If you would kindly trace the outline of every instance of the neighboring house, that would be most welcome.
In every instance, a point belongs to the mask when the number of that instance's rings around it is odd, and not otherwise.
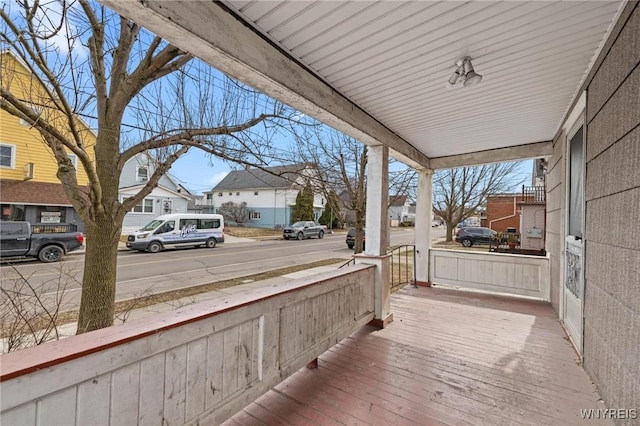
[[[57,169],[57,162],[39,132],[21,119],[0,109],[0,211],[2,220],[16,220],[27,221],[32,224],[41,223],[69,223],[77,225],[80,232],[85,228],[66,195],[61,184],[56,175]],[[39,82],[32,78],[27,68],[21,61],[8,51],[0,51],[0,83],[22,99],[32,95],[37,97],[41,87]],[[85,146],[95,145],[96,136],[89,127],[78,117],[79,134],[85,139]],[[75,155],[68,154],[76,169],[78,183],[82,186],[88,186],[87,174]],[[38,109],[43,114],[59,114],[54,108],[45,108],[42,104]],[[92,153],[93,149],[88,149],[87,153]]]
[[[486,219],[482,219],[482,224],[498,232],[503,232],[513,227],[520,234],[521,248],[541,250],[545,248],[546,198],[546,190],[543,179],[541,185],[528,187],[523,185],[521,194],[501,194],[491,195],[487,197]],[[534,175],[534,183],[540,181]]]
[[[389,203],[388,214],[391,222],[391,226],[397,226],[403,222],[415,222],[415,204],[410,202],[406,195],[395,195],[389,197]]]
[[[156,188],[146,197],[137,204],[130,212],[125,215],[122,232],[124,234],[134,231],[145,225],[157,216],[172,213],[187,213],[188,205],[191,200],[191,196],[186,189],[174,181],[168,173],[160,178]],[[125,163],[120,177],[119,196],[122,200],[139,192],[153,173],[155,168],[153,159],[146,152],[135,156]]]
[[[310,166],[303,164],[295,164],[293,165],[279,166],[262,169],[248,168],[232,171],[210,191],[204,193],[205,207],[217,210],[223,203],[232,202],[238,204],[245,202],[250,211],[248,226],[272,228],[282,227],[290,224],[292,220],[291,216],[298,192],[305,186],[305,176],[313,175],[313,170]],[[314,219],[318,220],[324,208],[325,200],[318,190],[314,195]]]
[[[487,196],[486,213],[486,226],[496,231],[501,232],[507,231],[508,228],[520,229],[520,209],[518,205],[520,199],[518,194],[493,194]]]

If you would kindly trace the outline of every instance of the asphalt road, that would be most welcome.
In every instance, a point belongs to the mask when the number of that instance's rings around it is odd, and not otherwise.
[[[354,252],[346,247],[344,233],[325,235],[323,240],[313,239],[299,241],[274,240],[219,244],[215,249],[195,248],[169,250],[155,254],[124,251],[119,253],[118,264],[116,299],[120,300],[222,280],[250,275],[265,271],[298,264],[303,264],[325,259],[336,258],[349,259]],[[52,264],[45,264],[35,261],[19,263],[13,268],[6,264],[0,267],[2,288],[7,289],[14,287],[19,273],[28,280],[38,294],[48,298],[53,298],[60,293],[60,288],[64,287],[64,310],[77,308],[79,304],[84,255],[68,255],[63,262]],[[391,241],[392,245],[414,243],[413,228],[399,228],[392,230]],[[444,230],[436,229],[433,238],[437,239],[444,235]]]

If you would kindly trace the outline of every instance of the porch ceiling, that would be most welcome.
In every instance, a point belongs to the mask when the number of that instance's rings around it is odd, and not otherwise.
[[[619,0],[550,2],[540,1],[379,1],[252,1],[226,0],[223,4],[206,1],[139,2],[115,0],[100,1],[202,58],[223,71],[369,144],[385,143],[399,159],[417,165],[436,167],[548,155],[549,144],[533,145],[514,150],[508,148],[552,140],[596,57],[624,2]],[[484,77],[478,86],[446,88],[445,83],[455,68],[454,63],[463,56],[471,56],[476,71]],[[495,149],[489,157],[468,154]],[[438,157],[460,156],[458,161]]]

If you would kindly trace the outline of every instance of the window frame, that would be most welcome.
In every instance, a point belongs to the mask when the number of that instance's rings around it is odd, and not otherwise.
[[[253,210],[254,211],[250,211],[249,216],[250,214],[250,220],[261,220],[261,213],[262,212]]]
[[[154,199],[152,198],[143,198],[139,203],[134,206],[131,210],[132,213],[145,214],[153,214]],[[145,205],[148,200],[150,203],[151,211],[145,211]],[[136,211],[135,209],[139,206],[141,207],[141,211]]]
[[[149,179],[149,167],[144,165],[136,165],[136,182],[147,182]],[[144,179],[140,176],[139,171],[142,169],[146,170],[146,176]]]
[[[78,172],[78,158],[76,154],[71,153],[67,153],[68,158],[72,161],[72,164],[75,170],[77,176]]]
[[[11,169],[15,169],[16,167],[16,149],[17,151],[16,145],[5,143],[0,143],[0,147],[9,147],[11,150],[10,161],[10,165],[3,165],[0,161],[0,168]]]
[[[43,107],[42,106],[38,106],[32,103],[29,103],[28,106],[31,110],[38,114],[38,116],[41,116],[43,111]],[[21,124],[19,125],[33,127],[30,123],[25,120],[21,118],[19,118],[19,123]]]

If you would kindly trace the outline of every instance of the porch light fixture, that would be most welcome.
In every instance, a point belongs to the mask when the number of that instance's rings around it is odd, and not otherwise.
[[[450,88],[456,84],[461,82],[464,87],[469,87],[478,84],[482,80],[482,76],[480,74],[476,73],[471,62],[471,57],[464,57],[456,62],[456,68],[450,77],[447,83],[447,87]]]

